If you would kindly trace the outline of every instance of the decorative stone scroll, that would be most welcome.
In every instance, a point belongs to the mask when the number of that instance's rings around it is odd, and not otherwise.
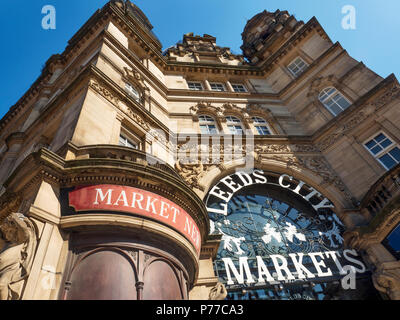
[[[0,249],[0,300],[19,300],[24,283],[30,272],[32,265],[37,242],[35,229],[31,221],[26,217],[19,213],[11,213],[2,223],[0,227],[3,243]]]

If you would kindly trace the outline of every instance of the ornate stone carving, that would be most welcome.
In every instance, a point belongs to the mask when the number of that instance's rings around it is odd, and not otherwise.
[[[94,79],[91,79],[89,85],[89,87],[96,91],[97,92],[112,103],[116,105],[118,105],[120,101],[120,100],[117,96],[113,95],[110,91],[100,84]]]
[[[151,90],[145,84],[143,76],[136,70],[130,69],[126,67],[124,67],[124,78],[127,79],[130,83],[135,85],[138,86],[141,91],[146,92]]]
[[[373,284],[377,290],[386,294],[393,300],[400,300],[400,274],[398,268],[396,273],[396,271],[388,271],[383,268],[379,268],[372,276]]]
[[[146,121],[140,116],[131,109],[129,108],[127,108],[126,112],[127,112],[131,119],[132,119],[141,126],[144,130],[149,131],[150,129],[150,127]]]
[[[259,145],[259,144],[255,146],[255,152],[260,153],[288,153],[292,152],[289,146],[290,145],[283,144],[285,145],[268,145],[270,144],[264,145]]]
[[[196,163],[188,163],[184,164],[179,160],[178,160],[175,165],[176,168],[178,172],[189,186],[204,191],[204,187],[199,184],[199,180],[205,175],[204,166],[201,161],[200,161]]]
[[[154,137],[154,139],[158,141],[167,148],[174,150],[175,146],[174,147],[174,143],[167,139],[167,138],[163,130],[151,128],[148,132],[149,135],[153,137]]]
[[[0,230],[4,241],[0,253],[0,300],[19,300],[24,281],[30,273],[36,247],[37,241],[34,227],[31,221],[23,215],[18,213],[13,213],[4,220],[0,226]]]
[[[337,188],[341,192],[343,193],[346,199],[352,201],[353,197],[341,179],[333,170],[323,156],[319,156],[305,157],[300,156],[288,155],[261,155],[257,158],[262,161],[262,159],[269,159],[285,163],[289,169],[291,167],[304,168],[311,171],[315,174],[323,179],[323,183],[330,184]]]
[[[225,299],[227,295],[227,291],[225,287],[222,283],[218,282],[210,291],[209,296],[209,300],[223,300]]]
[[[197,105],[190,107],[190,111],[195,119],[196,120],[198,120],[198,116],[202,114],[207,113],[215,116],[222,121],[224,118],[224,109],[220,107],[216,107],[211,104],[212,103],[201,101]]]

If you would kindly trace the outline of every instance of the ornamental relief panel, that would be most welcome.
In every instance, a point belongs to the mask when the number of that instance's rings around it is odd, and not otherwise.
[[[353,201],[353,196],[340,178],[334,171],[326,159],[318,154],[318,150],[316,146],[306,144],[286,145],[256,145],[254,151],[255,163],[265,163],[272,160],[283,163],[288,168],[306,169],[312,172],[317,176],[322,177],[322,184],[331,185],[335,187],[348,201]],[[204,191],[204,187],[199,184],[199,181],[212,169],[216,167],[224,168],[226,163],[236,160],[246,160],[247,150],[247,146],[234,146],[214,145],[211,146],[191,144],[178,145],[178,160],[175,166],[178,172],[191,187]],[[198,155],[190,158],[189,154]],[[185,158],[186,162],[180,160]]]

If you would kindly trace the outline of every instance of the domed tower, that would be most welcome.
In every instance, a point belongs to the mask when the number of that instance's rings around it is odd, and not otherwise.
[[[282,11],[278,10],[274,13],[264,10],[264,11],[256,15],[251,19],[247,23],[242,34],[243,44],[241,48],[245,57],[253,64],[258,64],[270,56],[275,52],[304,25],[304,21],[298,21],[293,15],[289,15],[288,11]]]

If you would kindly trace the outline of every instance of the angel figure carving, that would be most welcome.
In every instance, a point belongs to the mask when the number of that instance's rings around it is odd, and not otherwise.
[[[19,300],[24,281],[29,274],[33,261],[35,248],[37,243],[35,229],[31,221],[23,215],[18,213],[13,213],[4,220],[0,226],[1,237],[0,242],[0,300]]]

